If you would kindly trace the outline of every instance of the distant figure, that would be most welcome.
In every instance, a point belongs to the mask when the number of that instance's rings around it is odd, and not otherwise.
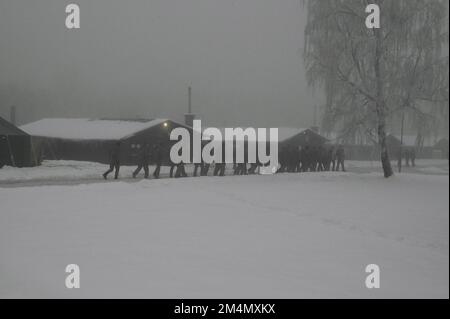
[[[331,157],[330,170],[335,171],[336,169],[336,150],[334,146],[331,146],[330,157]]]
[[[405,149],[404,153],[405,159],[405,166],[408,167],[410,166],[410,151],[409,149]]]
[[[403,154],[402,149],[401,145],[397,153],[397,163],[399,173],[401,171],[402,161]]]
[[[215,163],[213,176],[224,176],[225,172],[225,168],[226,164],[224,163]]]
[[[412,167],[416,167],[415,166],[416,153],[414,148],[413,147],[410,151],[410,158]]]
[[[311,167],[310,168],[312,172],[313,172],[317,171],[318,167],[319,151],[318,147],[317,146],[313,146],[310,150],[310,163]]]
[[[298,151],[295,146],[291,145],[290,144],[287,150],[287,171],[291,173],[296,172],[298,159]]]
[[[162,150],[161,143],[157,143],[159,144],[154,145],[153,150],[153,155],[156,166],[155,170],[153,174],[154,178],[157,179],[159,178],[160,171],[162,163],[163,155]]]
[[[258,163],[251,163],[248,172],[249,175],[253,175],[257,173],[256,172],[257,168],[261,165]]]
[[[279,162],[280,166],[277,172],[278,173],[284,173],[287,169],[287,159],[288,161],[287,154],[287,147],[288,146],[284,145],[279,152]]]
[[[185,169],[185,164],[182,162],[181,162],[176,166],[177,170],[176,168],[175,178],[183,177],[187,177],[187,175]]]
[[[237,163],[235,167],[234,174],[235,175],[246,175],[248,174],[247,170],[247,166],[246,163]]]
[[[201,173],[201,176],[208,176],[209,169],[210,167],[210,163],[204,163]]]
[[[169,175],[171,179],[172,178],[174,177],[174,171],[177,166],[178,165],[172,162],[170,164],[170,171]],[[176,174],[176,171],[175,172]]]
[[[328,146],[325,152],[325,156],[324,167],[326,171],[330,171],[331,170],[331,166],[333,157],[333,148],[332,146]]]
[[[149,171],[150,153],[150,149],[148,144],[145,144],[141,149],[138,155],[138,166],[136,169],[133,173],[133,178],[137,178],[135,177],[137,176],[143,167],[145,173],[144,177],[147,178],[149,177]]]
[[[307,172],[309,167],[309,163],[308,159],[309,153],[309,146],[305,146],[301,148],[300,153],[300,168],[301,172]]]
[[[193,177],[197,177],[198,173],[197,174],[198,170],[199,168],[200,170],[200,176],[203,176],[202,173],[204,169],[204,165],[203,161],[200,163],[195,163],[194,166]]]
[[[344,163],[345,159],[345,153],[344,149],[342,145],[339,145],[336,151],[336,155],[337,163],[336,171],[339,171],[339,167],[341,167],[343,172],[347,171],[345,169]]]
[[[324,146],[319,146],[317,149],[317,171],[325,171],[326,169],[326,157],[327,155],[326,150]]]
[[[300,173],[301,171],[301,150],[299,146],[295,147],[295,167],[294,171]]]
[[[120,166],[120,148],[121,144],[119,140],[111,150],[110,153],[109,160],[110,164],[110,168],[103,174],[104,179],[106,180],[109,173],[111,173],[114,169],[115,171],[115,179],[118,179],[118,177]]]

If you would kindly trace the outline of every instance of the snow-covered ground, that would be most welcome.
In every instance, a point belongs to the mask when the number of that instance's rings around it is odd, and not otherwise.
[[[27,168],[17,168],[6,166],[0,170],[0,187],[11,185],[35,185],[40,183],[51,184],[90,182],[95,182],[101,179],[101,175],[108,167],[107,165],[93,162],[71,161],[61,161],[49,160],[43,162],[42,166]],[[448,160],[437,160],[427,159],[425,160],[417,160],[417,166],[413,168],[411,167],[403,167],[403,171],[407,173],[442,174],[449,174],[449,164]],[[381,165],[379,162],[363,161],[346,161],[347,170],[360,173],[377,172],[381,172]],[[120,178],[130,178],[136,166],[122,166],[120,169]],[[162,177],[167,177],[169,172],[168,166],[161,169]],[[192,176],[193,166],[187,165],[186,171]],[[150,172],[154,172],[154,167],[150,167]],[[396,163],[392,162],[395,170],[396,168]],[[212,174],[213,169],[210,169],[209,174]],[[141,171],[141,178],[144,172]],[[113,174],[109,176],[112,178]]]
[[[239,298],[383,298],[449,298],[449,193],[448,161],[418,161],[418,166],[387,180],[383,178],[376,163],[348,162],[348,173],[333,172],[260,176],[210,177],[179,179],[103,181],[97,178],[106,167],[99,164],[72,162],[46,162],[43,167],[24,169],[4,168],[0,170],[0,297],[95,297],[204,298],[228,297]],[[81,289],[65,289],[65,266],[72,263],[79,264],[81,271]],[[365,286],[365,266],[374,263],[381,268],[381,288],[369,290]],[[48,185],[55,180],[62,182],[68,179],[78,180],[77,185]],[[24,180],[42,182],[44,186],[20,185]],[[129,176],[133,168],[122,169],[123,176]],[[14,180],[16,187],[9,187]]]

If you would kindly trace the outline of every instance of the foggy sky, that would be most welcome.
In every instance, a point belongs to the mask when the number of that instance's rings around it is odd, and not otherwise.
[[[65,26],[65,7],[71,1],[51,0],[0,0],[0,115],[9,119],[9,105],[16,105],[19,124],[47,117],[72,117],[151,118],[166,117],[181,121],[187,109],[187,89],[190,84],[193,89],[192,111],[208,125],[221,126],[309,126],[313,124],[314,105],[319,103],[319,94],[307,86],[303,66],[303,31],[306,15],[301,0],[72,0],[81,7],[81,29],[68,31]]]

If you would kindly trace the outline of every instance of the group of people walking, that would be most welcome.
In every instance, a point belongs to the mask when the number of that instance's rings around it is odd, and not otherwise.
[[[282,146],[279,157],[280,167],[278,171],[279,173],[288,172],[304,172],[327,171],[339,171],[340,169],[345,172],[345,152],[343,146],[341,145],[336,146],[332,145],[308,146],[301,148],[291,145]]]
[[[282,173],[326,171],[345,171],[345,152],[342,145],[335,146],[331,145],[297,147],[290,145],[284,145],[279,152],[279,168],[277,173]],[[155,169],[152,176],[157,180],[160,176],[161,166],[163,165],[164,153],[163,147],[161,143],[154,144],[153,146],[147,143],[140,148],[137,154],[137,167],[132,174],[133,179],[143,170],[145,179],[150,177],[149,167],[150,163],[155,163]],[[118,179],[119,175],[121,154],[121,143],[117,141],[110,151],[109,158],[109,169],[103,174],[103,178],[107,179],[109,174],[114,172],[114,178]],[[213,176],[224,176],[226,169],[226,163],[215,163],[211,164],[202,162],[194,165],[193,176],[208,176],[210,168],[213,167]],[[233,175],[247,175],[256,174],[260,164],[256,163],[235,163],[233,166]],[[170,177],[187,177],[184,163],[170,163]]]
[[[144,177],[149,179],[149,166],[152,161],[157,165],[153,174],[153,178],[159,178],[163,157],[162,148],[160,143],[156,144],[151,147],[148,143],[143,145],[138,154],[138,165],[136,169],[132,175],[134,179],[139,174],[142,169],[144,170]],[[121,151],[121,141],[115,143],[115,144],[110,151],[109,157],[109,161],[110,165],[108,170],[103,174],[103,178],[106,180],[109,174],[114,171],[114,178],[118,179],[120,167]]]
[[[407,167],[411,167],[409,166],[415,167],[416,153],[414,148],[412,147],[410,148],[400,148],[399,153],[398,160],[398,164],[397,164],[399,168],[402,166],[402,161],[404,158],[405,162],[405,166]]]

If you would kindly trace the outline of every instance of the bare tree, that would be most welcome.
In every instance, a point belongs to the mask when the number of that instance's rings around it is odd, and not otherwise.
[[[427,100],[436,105],[448,104],[448,44],[446,49],[444,44],[448,42],[448,2],[439,0],[374,0],[370,2],[379,6],[381,13],[381,23],[380,28],[367,29],[365,22],[367,17],[365,10],[369,1],[359,0],[305,0],[308,13],[308,19],[305,31],[305,59],[307,67],[307,76],[310,84],[323,86],[327,97],[325,116],[336,119],[347,118],[346,126],[361,126],[366,132],[376,131],[384,175],[387,179],[393,174],[386,143],[386,127],[387,119],[406,108],[417,109],[418,100]]]

